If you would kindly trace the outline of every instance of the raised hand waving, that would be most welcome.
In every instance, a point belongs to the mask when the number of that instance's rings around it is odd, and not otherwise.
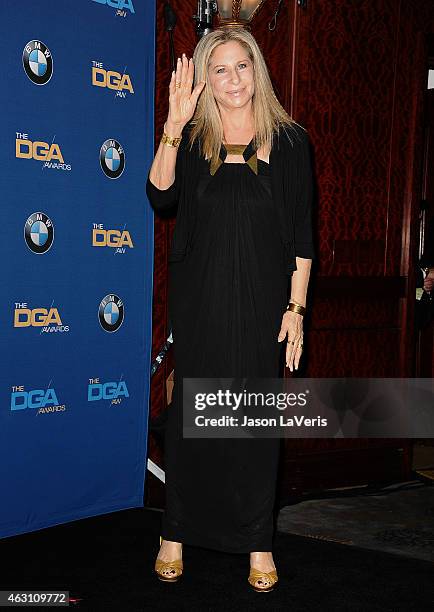
[[[192,92],[194,76],[194,68],[193,59],[188,59],[184,53],[181,58],[178,58],[176,71],[173,70],[169,86],[169,110],[167,124],[183,128],[190,120],[193,117],[199,96],[205,86],[205,81],[198,83]]]

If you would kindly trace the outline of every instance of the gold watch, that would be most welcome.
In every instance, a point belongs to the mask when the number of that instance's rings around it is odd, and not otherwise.
[[[172,147],[178,147],[181,141],[182,137],[172,137],[168,136],[164,131],[161,141],[162,143]]]

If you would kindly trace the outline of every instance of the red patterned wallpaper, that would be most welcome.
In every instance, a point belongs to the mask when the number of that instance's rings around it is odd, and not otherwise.
[[[275,31],[267,29],[278,1],[267,0],[257,17],[252,30],[266,58],[277,95],[291,115],[308,129],[313,147],[316,183],[315,222],[319,259],[314,263],[306,324],[306,362],[300,373],[304,376],[410,376],[412,371],[413,345],[414,260],[416,256],[422,137],[423,90],[426,85],[426,33],[434,31],[434,2],[428,0],[308,0],[306,9],[299,7],[296,0],[284,0]],[[155,216],[155,271],[154,275],[153,356],[167,337],[167,252],[174,221]],[[167,89],[170,72],[168,36],[163,28],[163,1],[157,1],[156,96],[156,145],[160,137],[167,110]],[[196,12],[197,2],[193,0],[171,0],[178,19],[175,34],[176,52],[191,55],[196,44],[195,25],[191,17]],[[152,414],[158,414],[165,406],[165,379],[173,367],[170,360],[153,379],[151,387]]]

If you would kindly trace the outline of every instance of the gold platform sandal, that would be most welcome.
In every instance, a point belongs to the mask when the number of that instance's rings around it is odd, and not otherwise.
[[[175,582],[179,579],[182,574],[183,570],[183,563],[182,558],[171,561],[163,561],[157,558],[155,562],[155,571],[158,577],[161,581],[170,582]],[[160,548],[163,540],[160,535]]]
[[[275,585],[278,581],[277,571],[275,570],[268,572],[263,572],[251,567],[248,582],[256,592],[269,592],[273,590]]]

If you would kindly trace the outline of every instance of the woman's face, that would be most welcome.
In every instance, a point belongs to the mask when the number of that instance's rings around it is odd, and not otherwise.
[[[214,96],[218,104],[228,109],[240,108],[249,103],[253,96],[254,92],[254,82],[253,65],[249,57],[247,50],[239,43],[235,41],[230,41],[216,47],[211,56],[208,71],[209,80],[211,85]]]

